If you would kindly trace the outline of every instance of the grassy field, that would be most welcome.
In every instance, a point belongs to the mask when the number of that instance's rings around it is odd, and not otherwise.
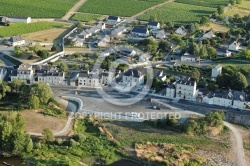
[[[224,25],[217,24],[213,23],[211,23],[210,26],[201,26],[200,29],[205,30],[206,30],[206,31],[211,29],[211,27],[214,31],[223,32],[228,32],[229,30],[229,28]]]
[[[63,23],[49,22],[36,22],[28,24],[24,23],[20,23],[12,24],[9,26],[4,26],[0,27],[0,36],[5,37],[17,35],[20,35],[34,32],[51,29],[57,28],[61,28],[67,25],[68,24]]]
[[[71,20],[73,20],[85,22],[91,22],[96,20],[100,20],[103,16],[94,14],[77,13],[76,12],[73,16],[72,18],[71,16]]]
[[[153,6],[166,1],[167,0],[139,0],[141,1],[135,0],[123,0],[125,1],[117,0],[88,0],[79,10],[79,12],[90,13],[108,15],[127,16],[131,16],[136,14],[140,12]]]
[[[241,4],[237,5],[239,7],[245,9],[250,10],[250,1],[248,0],[243,0]]]
[[[193,5],[178,3],[173,2],[165,5],[154,10],[150,11],[139,17],[140,20],[149,20],[150,16],[156,16],[157,20],[160,21],[167,22],[186,23],[197,21],[199,21],[202,15],[208,15],[215,11],[216,9],[208,7],[197,6]]]
[[[55,18],[59,18],[66,14],[67,12],[78,0],[42,0],[44,1],[38,0],[1,0],[0,11],[0,15],[13,16],[23,16],[41,18],[51,18],[51,17]]]
[[[175,2],[194,5],[200,6],[211,7],[216,8],[220,5],[227,6],[225,5],[229,4],[230,1],[228,0],[205,0],[207,1],[201,0],[175,0]]]
[[[234,7],[233,7],[229,9],[224,12],[224,15],[227,16],[234,16],[235,14],[239,14],[242,18],[242,16],[246,16],[250,15],[250,10],[249,12],[250,8],[249,10],[247,8],[247,10],[242,8]]]

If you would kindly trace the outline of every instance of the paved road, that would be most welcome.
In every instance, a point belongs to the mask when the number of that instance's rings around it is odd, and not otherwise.
[[[13,63],[3,57],[3,54],[0,53],[0,60],[3,61],[6,66],[15,66]]]
[[[66,15],[61,18],[64,20],[69,20],[72,15],[76,12],[77,12],[80,7],[87,1],[85,0],[81,0],[73,6],[66,14]]]

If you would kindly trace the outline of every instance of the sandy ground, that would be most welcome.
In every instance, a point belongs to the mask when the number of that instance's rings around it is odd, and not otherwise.
[[[69,28],[71,26],[65,26],[67,27],[57,28],[51,29],[37,32],[26,34],[21,36],[28,40],[38,42],[44,42],[49,43],[53,42],[56,38]]]
[[[57,118],[49,116],[45,116],[41,114],[34,111],[26,110],[28,111],[22,111],[20,112],[23,117],[24,117],[26,124],[26,131],[33,132],[42,132],[44,128],[49,128],[54,132],[55,132],[59,131],[63,129],[67,121],[67,119],[65,118]]]

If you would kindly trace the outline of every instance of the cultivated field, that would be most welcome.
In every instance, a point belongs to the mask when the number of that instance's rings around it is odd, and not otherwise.
[[[205,7],[193,5],[178,3],[173,2],[165,5],[154,10],[148,12],[139,17],[140,20],[149,20],[150,18],[150,16],[156,16],[157,21],[170,22],[183,23],[187,23],[197,21],[199,21],[202,15],[208,15],[215,11],[216,9],[208,7]]]
[[[50,22],[35,22],[33,23],[28,24],[24,23],[20,23],[12,24],[9,26],[0,26],[0,36],[5,37],[17,35],[20,35],[34,32],[51,29],[57,28],[61,28],[66,26],[69,25],[64,23]]]
[[[45,1],[37,0],[1,0],[0,11],[0,15],[11,16],[23,16],[41,18],[51,18],[51,17],[55,18],[59,18],[63,16],[78,0],[43,0]]]
[[[94,14],[76,13],[72,16],[74,17],[71,17],[71,20],[73,20],[85,22],[91,22],[97,20],[99,20],[105,16]]]
[[[28,40],[38,42],[50,42],[48,43],[52,42],[60,35],[67,30],[70,26],[70,24],[65,24],[65,26],[59,28],[55,28],[47,30],[44,30],[36,32],[30,33],[23,35],[21,36]]]
[[[225,6],[225,5],[229,4],[230,0],[205,0],[207,1],[201,0],[175,0],[175,2],[194,5],[200,6],[211,7],[216,8],[221,5]]]
[[[90,13],[108,15],[127,16],[132,16],[140,12],[153,6],[166,1],[167,0],[139,0],[141,1],[135,0],[122,0],[124,1],[118,0],[88,0],[79,10],[79,12]]]

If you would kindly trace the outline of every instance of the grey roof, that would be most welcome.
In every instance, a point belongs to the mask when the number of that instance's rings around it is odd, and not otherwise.
[[[21,41],[25,39],[21,38],[21,36],[14,36],[10,38],[9,41],[9,42],[13,42],[11,43]]]
[[[226,92],[216,93],[214,93],[214,97],[222,98],[227,99],[233,99],[234,97],[233,92],[230,90]]]
[[[225,53],[225,54],[229,52],[230,52],[227,48],[223,47],[222,48],[218,48],[217,51],[218,52]]]
[[[176,84],[180,84],[185,85],[194,86],[195,81],[191,81],[189,77],[188,79],[184,79],[176,81]]]
[[[160,23],[158,22],[156,22],[150,21],[149,20],[148,25],[152,26],[156,26]]]
[[[15,68],[13,71],[12,69],[10,75],[13,76],[17,76],[17,70]]]
[[[130,54],[134,51],[136,50],[126,47],[120,47],[119,50],[119,52],[123,52],[129,54]]]
[[[206,96],[210,93],[209,89],[205,88],[199,88],[199,91],[200,95],[205,96]]]
[[[116,21],[120,18],[119,17],[115,16],[110,16],[109,15],[108,20],[112,20]]]
[[[176,87],[175,85],[176,84],[170,83],[166,85],[166,88],[173,89],[177,88]]]
[[[222,67],[223,66],[219,64],[214,67],[214,68],[218,69]]]
[[[88,77],[89,76],[88,71],[82,71],[79,73],[79,77]]]
[[[47,76],[58,76],[59,77],[64,75],[64,73],[62,72],[49,72],[48,71]]]
[[[123,73],[123,76],[130,76],[138,78],[140,78],[142,75],[138,70],[134,69],[130,69]]]
[[[240,101],[244,102],[246,99],[246,93],[243,91],[235,91],[233,92],[234,98],[234,100]]]
[[[19,64],[18,70],[30,70],[28,69],[33,67],[29,64],[21,64],[20,66]]]
[[[142,28],[134,27],[132,30],[133,33],[137,33],[146,34],[148,30],[144,28]]]

